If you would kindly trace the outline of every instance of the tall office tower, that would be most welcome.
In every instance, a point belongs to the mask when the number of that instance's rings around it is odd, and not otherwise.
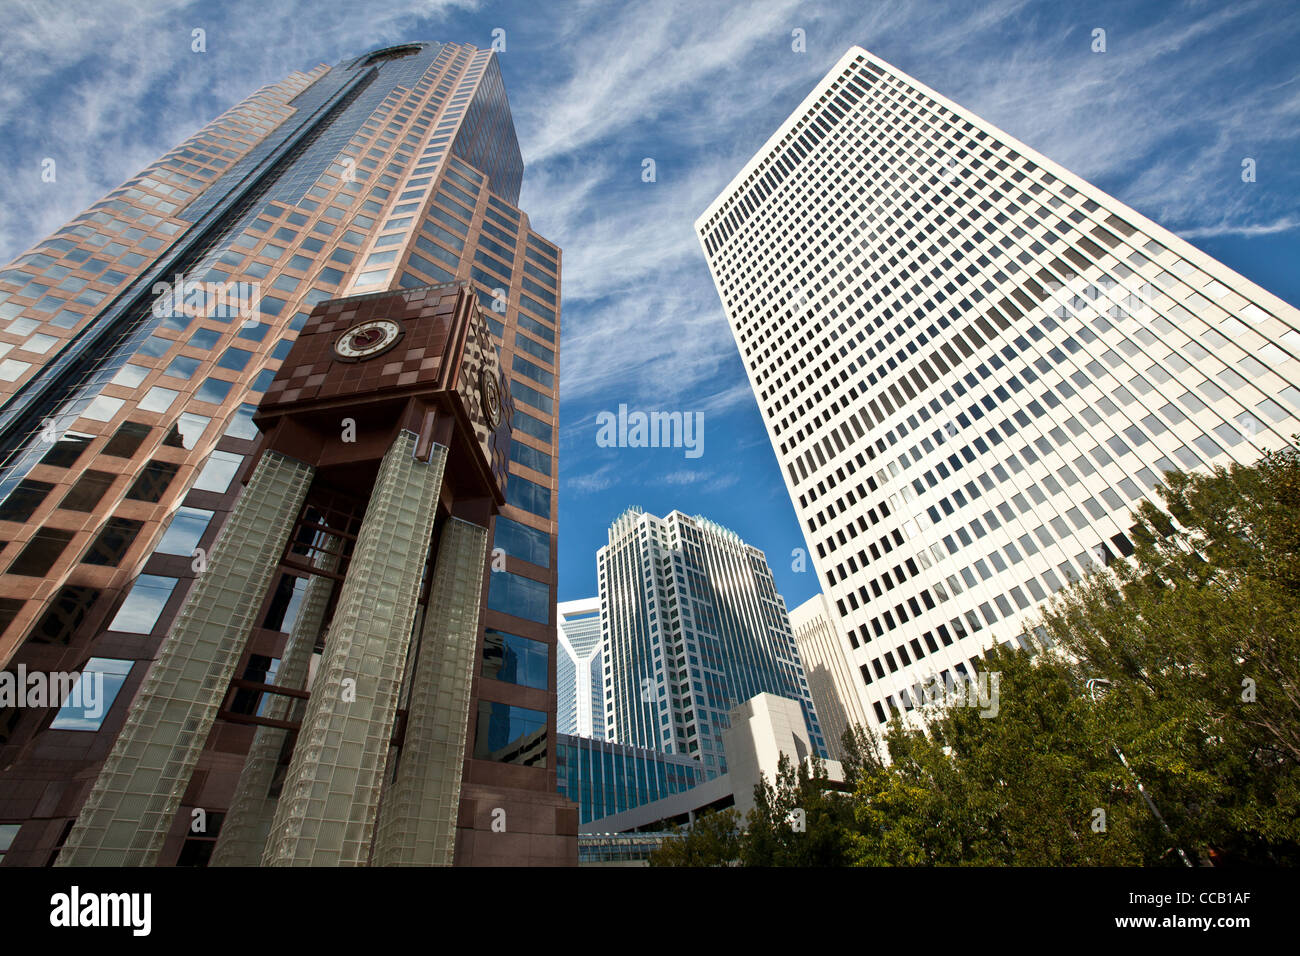
[[[819,593],[791,611],[789,615],[792,633],[806,674],[812,699],[821,724],[828,750],[832,759],[842,761],[846,758],[842,743],[843,733],[852,725],[869,727],[855,684],[855,674],[843,652],[843,643],[838,631],[838,617],[824,594]]]
[[[601,654],[600,602],[597,597],[561,603],[557,610],[557,725],[558,733],[601,740],[605,739],[605,709],[604,676]]]
[[[0,541],[0,660],[10,670],[76,673],[105,689],[96,706],[0,709],[0,825],[16,826],[4,865],[47,864],[69,841],[65,862],[206,863],[219,841],[217,862],[258,862],[257,838],[281,791],[306,797],[346,760],[370,768],[401,753],[387,835],[374,843],[375,860],[409,862],[379,851],[400,843],[445,862],[447,839],[393,837],[403,809],[431,807],[454,826],[455,863],[573,862],[577,811],[554,793],[555,422],[560,250],[533,232],[517,204],[523,165],[497,61],[491,53],[456,44],[412,43],[299,74],[257,92],[1,271]],[[450,519],[489,529],[473,648],[447,651],[467,695],[446,712],[418,714],[412,696],[435,685],[428,655],[403,658],[400,647],[444,647],[437,621],[466,613],[464,600],[439,604],[438,549],[454,525],[470,547],[477,532]],[[478,321],[486,327],[503,373],[495,399],[511,424],[508,459],[475,487],[452,483],[460,463],[482,460],[452,440],[478,429],[469,410],[492,403],[456,391]],[[332,683],[368,652],[360,623],[397,608],[381,658],[364,658],[391,683],[393,660],[404,683],[373,698],[367,731],[340,750],[326,702],[310,695],[309,674]],[[398,521],[397,508],[412,508],[394,543],[434,520],[427,571],[419,549],[366,557],[400,587],[358,604],[348,570],[366,544],[371,505]],[[243,595],[261,595],[261,580],[230,578],[236,554],[271,572],[264,599],[213,633],[197,599],[213,574]],[[354,390],[329,405],[342,446],[281,443],[272,426],[343,381]],[[150,736],[148,719],[172,682],[207,732]],[[329,848],[304,834],[262,857],[268,862],[366,862],[363,847]],[[443,411],[375,424],[358,410],[385,388]],[[338,343],[330,359],[286,360],[300,332],[327,327]],[[362,832],[376,826],[374,791],[335,778],[351,795]],[[143,780],[131,760],[142,749],[175,790]],[[410,460],[434,497],[408,500]],[[451,448],[440,496],[433,446]],[[207,661],[215,633],[234,663]],[[422,784],[400,768],[410,760],[429,771]],[[453,292],[460,281],[474,292],[473,311]],[[276,513],[248,524],[252,500]],[[502,672],[502,648],[528,666]],[[400,631],[413,605],[419,633]],[[222,836],[223,820],[239,818],[238,834]],[[369,327],[352,330],[343,320],[368,315]],[[213,668],[193,684],[194,660]],[[437,777],[441,795],[420,787]],[[420,459],[399,453],[411,441]]]
[[[1131,553],[1129,509],[1152,492],[1163,471],[1251,461],[1300,432],[1300,312],[1108,195],[860,48],[851,48],[696,222],[697,230],[823,587],[838,616],[864,708],[878,723],[917,704],[918,682],[968,673],[988,645],[1019,639],[1038,604],[1089,566]]]
[[[722,740],[730,709],[765,691],[800,702],[816,752],[826,757],[825,745],[791,633],[786,609],[763,553],[725,528],[701,516],[689,517],[675,510],[662,519],[633,506],[617,518],[609,530],[609,543],[597,552],[603,647],[607,740],[696,758],[710,777],[727,770]]]

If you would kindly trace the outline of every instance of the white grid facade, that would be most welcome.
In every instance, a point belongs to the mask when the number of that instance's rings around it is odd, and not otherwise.
[[[1046,158],[863,50],[853,47],[697,221],[696,228],[824,589],[840,621],[844,653],[855,669],[863,708],[877,723],[920,704],[922,682],[968,675],[991,644],[1020,641],[1039,604],[1092,564],[1131,554],[1129,513],[1168,469],[1252,462],[1300,432],[1300,312]]]

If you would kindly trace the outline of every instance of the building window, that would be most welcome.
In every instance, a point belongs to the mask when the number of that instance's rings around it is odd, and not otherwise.
[[[67,585],[59,590],[26,639],[34,643],[67,645],[78,628],[85,619],[91,608],[100,595],[100,590],[92,587]]]
[[[28,520],[54,487],[51,483],[25,479],[18,484],[0,506],[0,520],[23,522]]]
[[[494,547],[501,549],[508,555],[544,568],[549,567],[550,539],[546,533],[532,528],[504,516],[498,516],[495,523],[494,536]]]
[[[129,499],[156,503],[160,500],[178,471],[179,466],[166,462],[151,460],[141,470],[125,496]]]
[[[91,512],[107,492],[117,476],[111,473],[87,469],[60,502],[59,508],[69,510],[84,512]]]
[[[178,578],[142,574],[135,581],[130,592],[110,624],[108,630],[140,634],[150,634],[177,584]]]
[[[41,460],[41,464],[65,468],[69,467],[77,461],[93,439],[93,436],[69,432],[59,439]]]
[[[38,529],[8,569],[10,574],[40,577],[47,573],[62,553],[74,536],[74,532],[50,528]]]
[[[215,512],[189,507],[180,507],[155,550],[156,553],[192,556],[209,523]]]
[[[115,457],[131,458],[138,449],[151,430],[149,426],[132,422],[124,422],[104,446],[103,454]]]
[[[80,676],[50,725],[50,730],[95,731],[100,729],[107,714],[131,670],[133,661],[91,657],[83,668]]]
[[[505,571],[493,571],[490,576],[488,607],[492,610],[544,624],[549,623],[550,609],[550,589],[548,583],[536,581]]]
[[[106,522],[82,560],[83,563],[102,566],[115,567],[119,566],[143,526],[143,521],[113,517]]]
[[[547,715],[543,712],[496,702],[480,701],[475,737],[474,758],[542,768],[547,767]]]
[[[0,862],[3,862],[4,857],[11,847],[21,827],[21,824],[0,824]]]
[[[507,503],[544,518],[550,518],[550,489],[512,473],[507,480]]]
[[[215,450],[209,457],[193,486],[194,490],[210,491],[220,493],[225,493],[243,461],[243,456]]]
[[[224,818],[224,813],[214,812],[206,812],[203,816],[203,829],[196,833],[193,814],[183,809],[182,813],[191,821],[191,826],[176,862],[176,866],[197,867],[204,867],[208,865],[216,844]]]
[[[482,676],[493,679],[544,690],[548,689],[548,649],[545,644],[488,627],[485,631],[482,667]]]

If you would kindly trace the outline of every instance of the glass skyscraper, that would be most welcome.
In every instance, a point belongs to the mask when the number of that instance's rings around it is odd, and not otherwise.
[[[834,633],[873,726],[922,702],[922,683],[968,676],[993,643],[1027,645],[1027,623],[1049,596],[1089,568],[1131,555],[1130,510],[1151,493],[1165,471],[1254,462],[1263,451],[1288,446],[1300,427],[1300,312],[1135,211],[863,49],[853,47],[698,218],[697,232],[832,612],[838,619]]]
[[[815,750],[825,758],[826,748],[791,631],[787,612],[763,553],[703,516],[690,517],[675,511],[663,519],[632,507],[617,519],[609,530],[609,542],[597,554],[606,696],[606,729],[608,740],[696,758],[710,777],[727,770],[721,732],[729,726],[728,711],[762,692],[795,700],[801,706]]]
[[[170,628],[243,491],[260,444],[252,416],[315,305],[326,300],[462,281],[476,294],[508,381],[513,406],[507,499],[491,526],[494,573],[486,572],[467,726],[450,730],[466,739],[455,850],[457,863],[572,862],[577,813],[555,794],[554,718],[556,425],[561,251],[534,231],[517,204],[523,164],[496,55],[460,44],[411,43],[291,75],[240,103],[0,271],[0,659],[6,669],[102,675],[105,706],[0,709],[0,831],[5,837],[4,865],[39,865],[55,860]],[[174,826],[157,861],[203,864],[218,838],[239,764],[270,704],[287,638],[309,600],[308,574],[281,572],[248,634],[230,635],[246,647],[176,819],[202,808],[211,824],[201,833]],[[414,381],[432,359],[398,351],[367,368]],[[513,822],[510,840],[491,840],[494,813],[503,807]]]

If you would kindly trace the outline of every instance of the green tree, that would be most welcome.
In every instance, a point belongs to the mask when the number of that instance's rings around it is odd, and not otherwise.
[[[824,762],[816,757],[808,764],[795,765],[782,753],[774,783],[763,779],[754,789],[755,807],[747,814],[747,827],[742,841],[741,862],[747,866],[843,866],[851,863],[849,829],[853,823],[852,798],[830,781]]]
[[[1119,563],[1059,595],[1043,618],[1049,635],[1073,658],[1077,678],[1104,681],[1103,707],[1110,732],[1170,826],[1174,842],[1194,853],[1251,862],[1300,863],[1300,562],[1300,456],[1290,450],[1265,455],[1254,467],[1218,468],[1207,474],[1169,473],[1160,491],[1168,514],[1146,501],[1138,508],[1133,561]]]
[[[863,865],[1118,865],[1138,862],[1156,834],[1135,783],[1106,743],[1093,701],[1061,661],[1047,655],[1036,658],[998,648],[985,657],[986,670],[998,675],[996,708],[964,706],[958,701],[939,708],[922,729],[911,729],[893,721],[885,737],[891,762],[861,776],[856,791],[857,832],[853,837],[854,861]]]
[[[733,808],[717,812],[706,812],[699,815],[689,827],[674,826],[671,831],[675,835],[665,840],[649,857],[649,866],[664,867],[712,867],[737,865],[741,852],[740,816]]]

